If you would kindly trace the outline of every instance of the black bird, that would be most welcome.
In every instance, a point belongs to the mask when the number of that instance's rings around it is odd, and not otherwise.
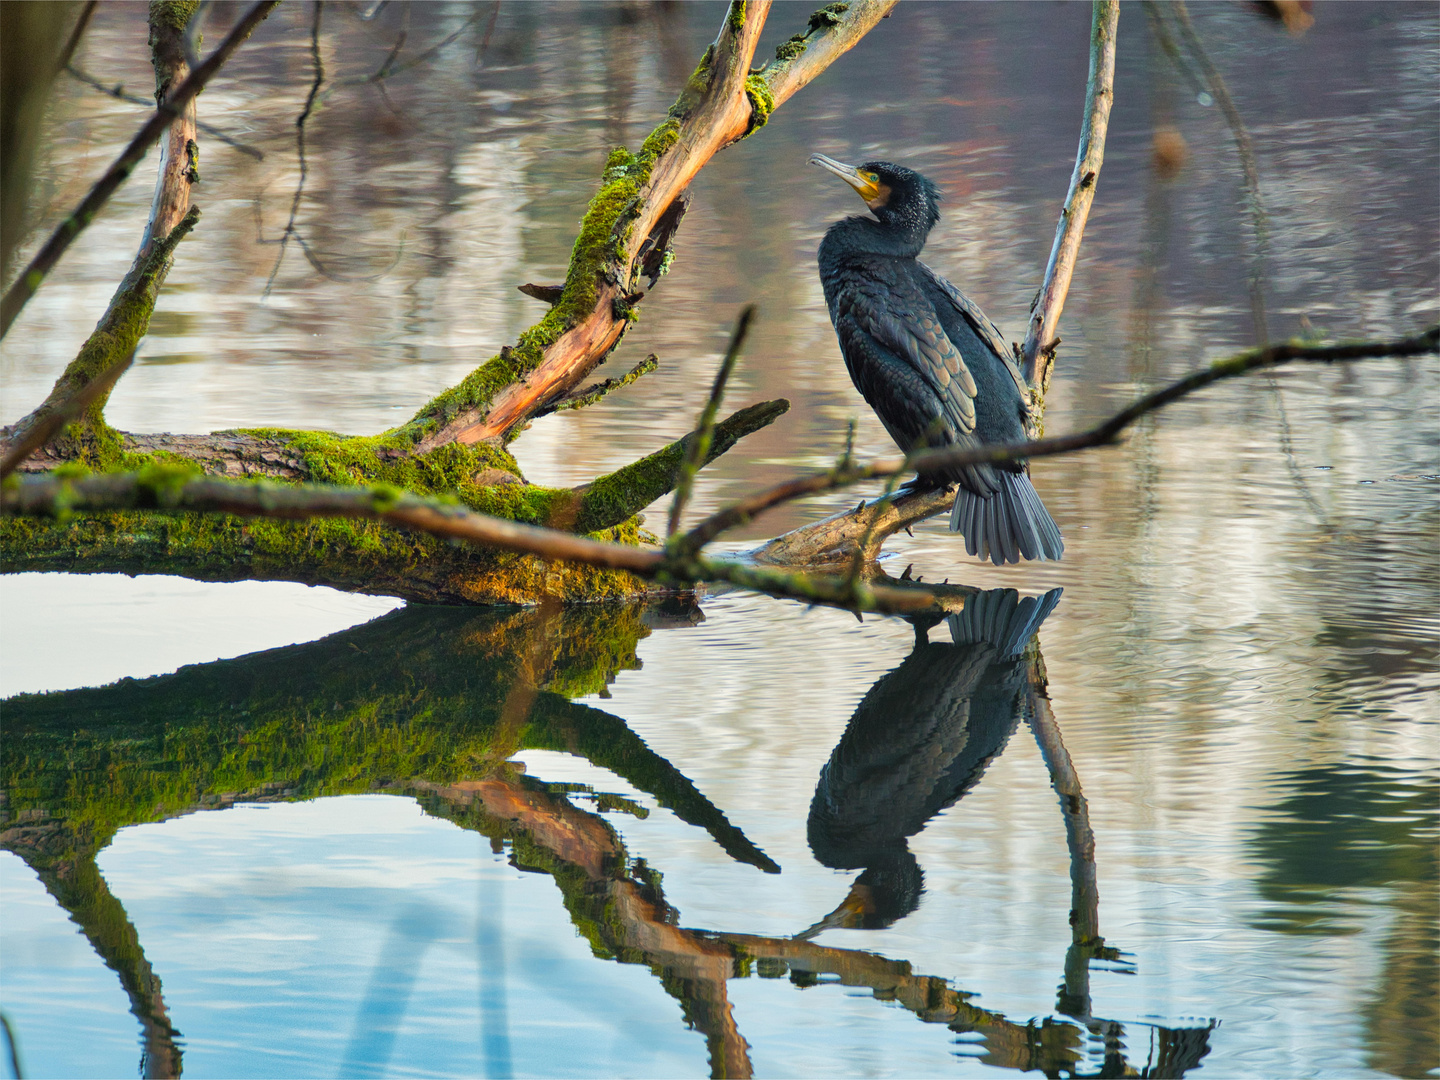
[[[848,217],[829,227],[818,251],[819,275],[851,380],[903,452],[928,447],[964,447],[1024,441],[1030,394],[1001,334],[974,302],[917,258],[938,216],[938,192],[930,180],[910,169],[878,160],[856,167],[816,154],[809,159],[841,177],[859,193],[875,216]],[[1064,548],[1060,533],[1030,482],[1025,461],[941,469],[919,475],[921,489],[959,484],[949,528],[965,535],[967,552],[1000,564],[1029,559],[1060,559]]]
[[[798,936],[809,938],[831,927],[883,929],[916,909],[923,890],[923,875],[907,840],[924,829],[933,817],[959,800],[979,782],[990,762],[999,755],[1030,704],[1029,669],[1023,650],[1061,598],[1059,588],[1037,597],[1021,598],[1014,589],[991,590],[969,597],[962,613],[948,617],[951,643],[929,642],[928,630],[936,620],[915,621],[915,648],[899,667],[882,677],[861,700],[818,780],[807,823],[808,842],[818,862],[834,869],[863,869],[841,906]]]

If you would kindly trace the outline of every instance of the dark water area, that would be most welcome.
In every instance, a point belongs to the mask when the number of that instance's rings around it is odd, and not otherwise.
[[[889,542],[885,566],[984,589],[958,618],[926,627],[714,590],[692,602],[515,611],[429,609],[281,584],[9,575],[1,580],[0,1000],[30,1076],[351,1076],[995,1075],[1440,1076],[1440,674],[1440,361],[1430,357],[1291,369],[1223,383],[1145,420],[1121,446],[1034,463],[1034,482],[1067,539],[1063,562],[997,568],[970,560],[939,520]],[[561,280],[577,224],[612,145],[637,146],[666,110],[724,16],[719,5],[499,5],[415,4],[323,9],[326,85],[307,129],[308,173],[294,237],[277,257],[299,178],[294,124],[311,82],[310,6],[280,7],[200,100],[200,115],[264,159],[203,140],[202,226],[183,244],[148,335],[106,414],[125,430],[198,431],[260,424],[370,433],[390,427],[508,343],[544,311],[515,285]],[[946,202],[924,256],[1019,339],[1072,165],[1086,71],[1088,6],[903,4],[855,49],[698,176],[673,265],[604,373],[657,353],[660,370],[594,407],[538,420],[513,446],[531,481],[578,485],[689,430],[739,306],[757,302],[761,314],[728,401],[789,397],[795,408],[702,473],[693,515],[836,456],[853,416],[861,456],[889,455],[892,444],[846,377],[814,268],[825,226],[860,205],[807,157],[892,158],[935,179]],[[1433,4],[1319,4],[1298,38],[1239,4],[1194,6],[1192,17],[1251,132],[1265,215],[1263,299],[1269,335],[1398,336],[1440,318],[1440,15]],[[1142,6],[1124,6],[1106,161],[1064,319],[1046,430],[1076,431],[1168,380],[1254,343],[1255,223],[1230,128],[1156,44]],[[0,349],[0,422],[32,409],[81,344],[128,264],[149,207],[148,161],[58,267]],[[144,110],[61,80],[32,199],[48,229],[130,137]],[[106,83],[149,92],[143,7],[102,4],[77,63]],[[733,538],[738,548],[854,502],[853,491],[776,510]],[[459,31],[453,42],[379,86],[365,83],[405,32],[402,63]],[[1155,170],[1153,134],[1175,127],[1189,154],[1172,178]],[[776,6],[760,54],[799,29],[809,8]],[[216,41],[233,10],[219,6],[205,35]]]

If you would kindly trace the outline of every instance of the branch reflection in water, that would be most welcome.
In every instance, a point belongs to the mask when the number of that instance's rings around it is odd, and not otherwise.
[[[95,856],[126,826],[255,801],[298,801],[367,791],[416,798],[426,812],[482,834],[518,868],[552,876],[568,916],[597,958],[648,967],[706,1042],[714,1076],[751,1076],[750,1048],[736,1022],[726,983],[749,975],[859,987],[958,1034],[962,1052],[990,1065],[1073,1075],[1094,1064],[1086,1042],[1104,1043],[1103,1076],[1127,1071],[1123,1025],[1090,1016],[1087,967],[1091,958],[1119,958],[1099,937],[1093,846],[1080,787],[1049,711],[1036,631],[1059,599],[1059,589],[1034,599],[995,589],[974,595],[948,623],[951,643],[931,643],[922,623],[911,656],[867,693],[823,773],[809,823],[812,848],[823,863],[864,869],[842,908],[795,938],[683,929],[654,869],[630,853],[610,821],[576,803],[593,796],[597,809],[645,810],[627,799],[528,775],[514,756],[525,749],[562,751],[606,768],[707,834],[734,860],[770,874],[781,870],[676,768],[654,752],[619,717],[568,700],[604,690],[620,670],[637,667],[636,644],[653,626],[690,624],[703,617],[694,605],[585,607],[502,612],[412,607],[318,642],[185,669],[170,676],[7,701],[2,784],[10,799],[0,847],[20,855],[119,977],[143,1030],[145,1076],[179,1076],[181,1047],[138,933],[96,866]],[[906,841],[979,781],[1023,717],[1032,725],[1062,801],[1071,843],[1074,934],[1057,1011],[1076,1020],[1015,1021],[975,1006],[943,977],[914,973],[911,963],[810,941],[830,925],[886,926],[918,905],[923,878]],[[432,914],[418,897],[392,926],[352,1024],[344,1075],[378,1075],[390,1063],[423,957],[435,939]],[[489,1076],[513,1073],[501,888],[482,877],[477,936],[481,973],[481,1066]],[[1180,1076],[1207,1053],[1209,1026],[1187,1031],[1155,1026],[1142,1076]]]

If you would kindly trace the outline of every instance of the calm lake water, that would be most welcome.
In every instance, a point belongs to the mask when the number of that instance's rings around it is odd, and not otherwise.
[[[887,566],[990,590],[953,624],[930,627],[715,591],[690,604],[497,611],[429,609],[295,585],[13,574],[4,578],[0,999],[28,1076],[697,1076],[978,1076],[1019,1069],[1082,1076],[1440,1076],[1437,633],[1440,629],[1440,361],[1430,358],[1296,369],[1221,384],[1143,423],[1123,446],[1035,463],[1034,481],[1067,539],[1063,562],[1000,569],[974,562],[937,519],[888,544]],[[320,34],[329,92],[310,121],[299,242],[278,248],[299,179],[293,125],[312,80],[307,4],[280,8],[200,99],[200,116],[264,156],[261,161],[203,137],[202,225],[183,245],[147,338],[107,411],[117,427],[155,432],[282,424],[366,433],[391,427],[542,314],[514,285],[557,280],[609,146],[636,145],[663,114],[724,15],[716,5],[391,5],[364,22],[352,5],[325,6]],[[947,201],[925,256],[1019,338],[1072,165],[1086,68],[1086,5],[904,5],[845,58],[698,177],[673,267],[609,366],[623,371],[653,350],[660,371],[593,408],[540,420],[514,446],[530,480],[578,484],[688,431],[739,306],[756,301],[761,316],[729,401],[786,396],[794,410],[707,469],[693,513],[835,456],[853,416],[864,456],[892,449],[844,374],[813,265],[823,228],[859,204],[805,157],[896,159],[932,176]],[[1264,298],[1272,337],[1408,334],[1440,315],[1440,15],[1433,4],[1315,4],[1315,27],[1298,39],[1239,5],[1196,6],[1193,18],[1250,126],[1267,217]],[[1091,424],[1146,390],[1252,343],[1253,223],[1230,130],[1126,6],[1107,159],[1066,315],[1046,426],[1056,434]],[[148,164],[81,240],[22,315],[0,352],[0,422],[32,409],[82,342],[129,262],[149,205]],[[46,225],[74,203],[141,121],[143,110],[62,79],[33,196]],[[90,74],[143,95],[150,84],[142,6],[102,5],[77,60]],[[779,510],[732,539],[738,548],[856,500],[853,491]],[[1171,180],[1152,168],[1152,131],[1180,130],[1189,158]],[[459,33],[423,64],[365,86],[404,31],[402,62]],[[800,29],[808,7],[779,5],[761,52]]]

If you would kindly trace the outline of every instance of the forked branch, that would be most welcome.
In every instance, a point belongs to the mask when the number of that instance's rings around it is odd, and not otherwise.
[[[771,6],[769,0],[732,3],[719,35],[662,123],[635,154],[616,151],[584,220],[561,296],[545,319],[521,336],[515,347],[478,369],[464,383],[432,402],[409,424],[419,454],[453,441],[468,444],[490,439],[509,440],[522,424],[571,391],[611,352],[630,323],[635,307],[658,276],[655,266],[675,229],[670,210],[700,169],[720,150],[763,126],[771,112],[848,50],[894,6],[894,0],[858,0],[813,35],[802,52],[752,75],[754,51]]]

